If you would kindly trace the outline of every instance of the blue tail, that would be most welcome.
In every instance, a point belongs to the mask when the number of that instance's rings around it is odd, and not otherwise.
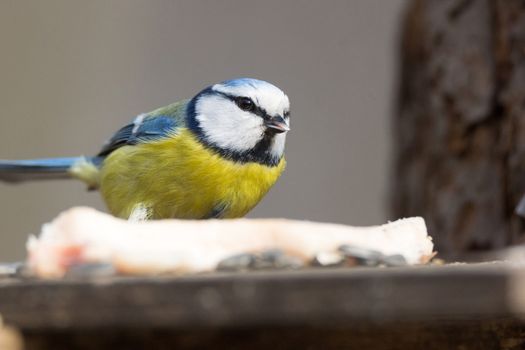
[[[10,182],[14,183],[19,182],[36,180],[63,179],[71,178],[69,170],[73,164],[82,159],[82,157],[77,157],[73,158],[57,158],[45,159],[23,160],[0,160],[0,181]]]

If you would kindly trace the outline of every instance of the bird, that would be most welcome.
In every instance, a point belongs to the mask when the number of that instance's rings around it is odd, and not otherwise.
[[[0,160],[0,181],[15,183],[34,180],[73,178],[80,180],[87,184],[88,189],[99,191],[110,213],[121,218],[136,221],[174,218],[183,219],[218,219],[243,217],[261,200],[282,174],[286,164],[284,153],[286,136],[290,128],[290,104],[288,96],[279,88],[268,82],[252,78],[236,78],[208,86],[190,99],[179,101],[138,116],[115,133],[103,146],[97,155],[89,157],[55,158],[20,160]]]

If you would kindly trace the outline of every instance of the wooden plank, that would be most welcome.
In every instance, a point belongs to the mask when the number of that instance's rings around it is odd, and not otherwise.
[[[507,350],[520,350],[525,348],[525,328],[521,325],[504,320],[493,321],[428,324],[415,323],[360,325],[341,327],[275,327],[240,329],[169,330],[165,329],[131,329],[93,330],[70,332],[25,332],[26,350],[52,350],[91,349],[96,350],[109,349],[144,350],[167,349],[260,350],[288,350],[292,349],[325,350],[357,349],[370,350],[440,350],[449,349],[472,350],[502,349]]]
[[[7,323],[23,330],[64,330],[108,328],[167,328],[175,330],[193,328],[217,328],[303,326],[320,327],[347,324],[384,324],[390,322],[453,322],[504,318],[517,319],[525,315],[517,290],[522,290],[524,270],[507,264],[478,264],[437,267],[397,268],[322,269],[287,272],[268,272],[206,275],[182,277],[122,278],[101,278],[90,280],[66,280],[54,281],[5,279],[0,281],[0,313]]]

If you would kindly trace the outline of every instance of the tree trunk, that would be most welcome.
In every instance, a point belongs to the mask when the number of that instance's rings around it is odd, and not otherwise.
[[[523,241],[522,219],[514,213],[514,208],[525,191],[525,1],[515,0],[413,0],[404,19],[401,65],[401,85],[397,114],[394,120],[395,166],[392,182],[392,212],[395,217],[420,215],[424,217],[439,252],[451,256],[474,250],[488,250]]]

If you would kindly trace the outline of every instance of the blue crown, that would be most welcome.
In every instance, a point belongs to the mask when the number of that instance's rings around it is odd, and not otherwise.
[[[234,87],[245,86],[247,85],[256,88],[262,85],[273,85],[265,81],[252,78],[248,78],[244,77],[245,78],[240,78],[223,81],[221,84],[226,86],[229,87]]]

